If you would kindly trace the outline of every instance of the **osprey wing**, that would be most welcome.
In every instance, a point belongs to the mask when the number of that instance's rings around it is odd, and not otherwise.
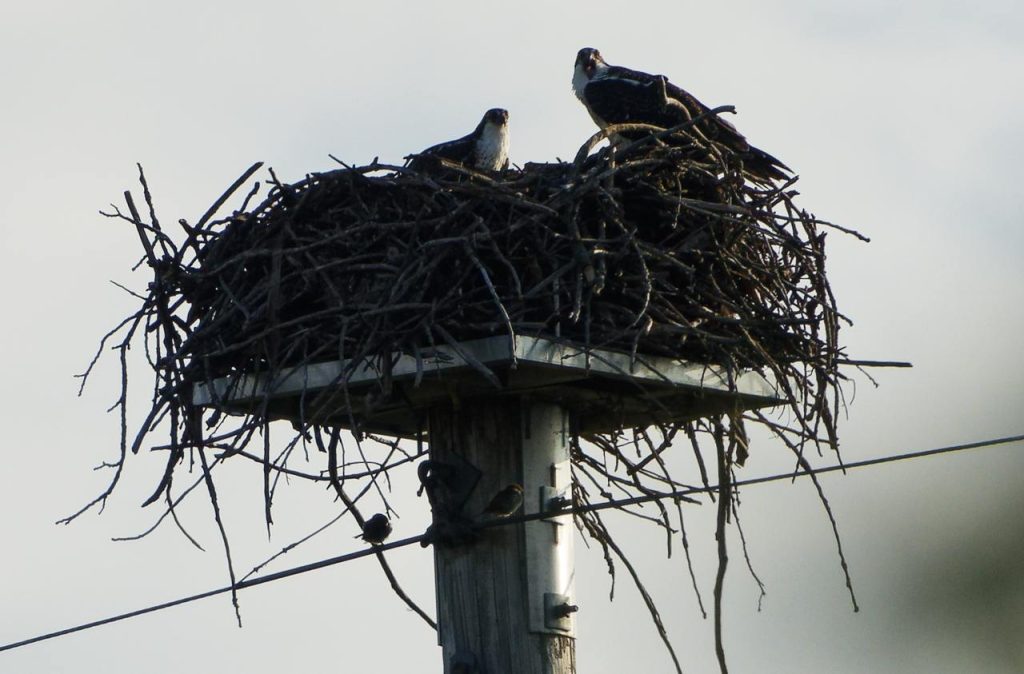
[[[737,152],[743,152],[749,149],[749,145],[743,135],[728,121],[718,115],[707,117],[704,122],[698,125],[701,131],[710,138],[721,142]],[[668,97],[683,107],[691,118],[708,112],[711,109],[688,92],[673,84],[666,83],[666,92]]]
[[[666,105],[665,90],[662,78],[617,68],[610,68],[606,75],[591,80],[584,89],[585,103],[594,118],[604,125],[626,123],[645,123],[667,128],[685,121],[686,117],[681,111]]]
[[[721,143],[735,152],[744,160],[746,170],[757,180],[766,184],[773,180],[788,180],[790,169],[774,156],[749,144],[745,137],[729,122],[718,114],[707,118],[697,125],[700,131],[710,139]],[[709,108],[692,95],[677,86],[667,83],[666,90],[668,97],[686,109],[691,117],[708,112]]]
[[[430,161],[429,157],[442,158],[472,166],[473,155],[476,139],[474,134],[470,134],[461,138],[432,146],[413,156],[409,163],[409,168],[420,171],[432,167],[436,167],[436,163]]]

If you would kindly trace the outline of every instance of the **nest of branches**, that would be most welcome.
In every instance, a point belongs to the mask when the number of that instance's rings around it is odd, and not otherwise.
[[[419,347],[505,333],[554,336],[583,344],[744,368],[785,369],[798,362],[818,369],[826,381],[835,375],[837,314],[825,273],[824,237],[815,219],[793,207],[792,193],[783,188],[753,189],[736,173],[720,174],[717,167],[683,159],[688,152],[664,144],[578,163],[533,164],[496,178],[453,169],[445,175],[421,175],[374,165],[314,174],[293,185],[276,184],[268,199],[253,209],[190,231],[184,250],[195,255],[185,264],[177,256],[157,267],[159,290],[190,308],[178,331],[186,337],[170,356],[185,385],[239,371],[249,372],[328,359],[378,357]]]
[[[745,417],[779,435],[806,468],[805,443],[837,447],[836,413],[841,402],[840,315],[825,272],[825,228],[836,228],[795,206],[793,186],[755,183],[725,148],[679,128],[654,134],[625,147],[591,153],[603,135],[592,137],[572,162],[532,164],[491,176],[444,163],[427,174],[376,163],[313,174],[291,185],[274,177],[253,187],[229,216],[217,214],[262,166],[253,166],[198,220],[172,232],[158,221],[140,168],[149,217],[143,217],[127,192],[128,211],[108,214],[131,222],[139,232],[152,278],[139,310],[107,337],[119,335],[125,386],[128,376],[125,352],[133,340],[144,339],[154,379],[152,409],[132,441],[124,418],[121,466],[128,450],[137,451],[156,429],[166,429],[167,468],[150,501],[165,499],[170,513],[179,499],[172,479],[191,450],[221,449],[215,461],[202,459],[203,476],[214,499],[211,466],[235,455],[263,464],[268,522],[273,491],[281,474],[331,482],[361,525],[357,501],[375,493],[390,511],[382,489],[361,488],[358,496],[347,496],[343,482],[369,480],[422,456],[422,447],[406,450],[396,441],[356,433],[357,443],[373,441],[389,446],[386,458],[362,459],[363,471],[349,472],[332,451],[339,430],[298,419],[293,441],[282,451],[271,453],[265,432],[258,452],[247,447],[270,420],[257,411],[231,422],[216,413],[207,418],[192,404],[195,386],[237,373],[277,374],[288,368],[328,361],[387,362],[396,355],[488,336],[525,335],[572,341],[585,350],[599,348],[721,366],[731,372],[755,370],[769,376],[792,410],[787,424],[753,411]],[[591,504],[602,500],[671,493],[699,481],[674,479],[660,455],[675,440],[692,446],[705,491],[717,492],[722,530],[735,514],[734,471],[747,454],[744,420],[739,414],[649,428],[621,429],[574,443],[576,524],[603,546],[611,568],[614,557],[633,569]],[[288,467],[294,448],[315,438],[329,459],[319,472]],[[711,488],[700,439],[709,439],[719,486]],[[684,524],[663,507],[653,520],[672,533]],[[633,573],[666,642],[653,602]]]

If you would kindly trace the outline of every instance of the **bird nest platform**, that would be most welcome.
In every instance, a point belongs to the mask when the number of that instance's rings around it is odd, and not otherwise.
[[[420,357],[435,348],[498,335],[539,337],[570,341],[585,350],[598,348],[721,366],[734,373],[751,369],[769,373],[788,397],[810,407],[831,435],[837,398],[840,317],[825,271],[825,228],[829,226],[794,206],[791,185],[759,186],[745,179],[741,168],[692,158],[693,150],[650,141],[622,150],[580,157],[573,163],[526,164],[522,169],[487,175],[448,165],[425,174],[377,164],[318,173],[289,186],[272,179],[270,195],[256,207],[186,229],[186,240],[155,260],[151,303],[177,307],[176,320],[159,323],[170,338],[158,364],[179,400],[187,402],[195,385],[239,373],[266,373],[270,378],[287,368],[325,361],[379,364],[381,393],[388,395],[388,367],[398,353]],[[159,251],[163,237],[154,235],[153,250]]]
[[[670,130],[592,152],[610,129],[591,137],[572,162],[538,163],[487,175],[438,159],[427,172],[377,163],[310,174],[296,184],[281,183],[272,171],[241,199],[237,194],[263,166],[253,165],[193,225],[182,219],[175,233],[159,224],[144,174],[138,169],[150,217],[144,219],[128,191],[126,213],[116,207],[106,215],[131,222],[139,233],[152,278],[140,309],[103,340],[123,332],[122,350],[142,331],[155,380],[153,407],[132,448],[137,450],[158,419],[172,416],[171,446],[194,446],[208,433],[184,421],[195,415],[196,390],[217,380],[255,374],[268,383],[309,364],[341,362],[335,381],[343,389],[355,369],[372,364],[378,391],[359,398],[362,408],[393,395],[389,368],[403,355],[420,363],[436,349],[494,336],[541,338],[570,343],[582,351],[611,350],[635,359],[650,356],[718,367],[729,379],[746,370],[765,374],[793,412],[791,426],[780,426],[755,411],[746,418],[763,422],[801,452],[806,441],[837,447],[836,420],[842,397],[840,314],[825,271],[828,230],[864,236],[818,219],[794,204],[793,182],[767,184],[750,176],[729,152],[695,136],[686,143],[663,143]],[[267,405],[247,408],[252,423],[270,421]],[[463,353],[483,378],[501,387],[486,365]],[[225,218],[217,214],[232,197],[242,204]],[[223,400],[210,388],[202,402],[216,409]],[[318,423],[300,412],[292,422],[299,429]],[[358,419],[345,426],[359,433]],[[268,195],[251,207],[261,189]],[[269,400],[273,386],[260,388]]]
[[[394,395],[391,369],[400,357],[424,364],[433,352],[488,338],[543,339],[585,352],[615,352],[633,363],[650,357],[716,368],[730,381],[747,371],[764,376],[790,411],[784,422],[754,409],[689,420],[606,430],[573,438],[573,503],[578,507],[615,497],[647,497],[697,483],[673,480],[661,451],[679,439],[693,448],[705,492],[717,490],[723,528],[735,503],[729,484],[748,453],[744,422],[760,424],[783,440],[806,469],[805,445],[838,447],[836,421],[842,397],[844,353],[839,338],[841,316],[825,268],[827,231],[860,235],[818,219],[795,205],[793,183],[767,184],[745,173],[742,163],[711,141],[664,142],[671,129],[613,148],[594,149],[609,131],[592,137],[572,162],[538,163],[486,175],[439,159],[429,171],[374,163],[310,174],[296,183],[253,179],[263,166],[253,165],[194,224],[181,219],[173,229],[159,223],[141,166],[146,217],[126,191],[127,211],[117,207],[107,215],[130,222],[139,234],[151,278],[137,311],[103,339],[121,352],[122,454],[117,475],[128,451],[137,451],[159,431],[167,469],[148,503],[162,498],[173,512],[172,477],[195,449],[218,449],[215,461],[199,450],[204,476],[215,463],[240,454],[263,465],[267,522],[277,476],[330,482],[362,526],[355,501],[376,493],[391,512],[375,477],[425,456],[422,440],[412,450],[359,425],[315,418],[299,394],[293,439],[280,451],[269,449],[273,385],[265,386],[239,422],[226,423],[233,409],[208,385],[251,376],[270,383],[323,362],[341,363],[333,383],[343,394],[357,368],[373,367],[372,390],[357,399],[361,414]],[[132,435],[126,416],[129,347],[142,339],[153,378],[150,412]],[[340,426],[353,430],[358,444],[368,439],[391,447],[380,454],[361,453],[361,470],[347,469],[335,451]],[[607,557],[628,564],[596,511],[576,513],[576,525],[601,543]],[[292,450],[314,440],[329,464],[318,470],[288,465],[310,455]],[[699,446],[710,437],[720,487],[711,487]],[[465,356],[477,378],[500,389],[502,381],[486,363]],[[659,506],[660,516],[641,516],[677,532],[668,509]],[[348,498],[341,483],[357,479],[375,482]],[[257,452],[247,449],[263,429]],[[118,480],[107,490],[90,505],[103,502]]]

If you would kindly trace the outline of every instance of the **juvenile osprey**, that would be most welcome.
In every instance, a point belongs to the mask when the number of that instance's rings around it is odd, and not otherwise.
[[[672,84],[663,75],[654,75],[608,64],[596,48],[583,48],[578,52],[572,81],[575,94],[585,106],[596,124],[602,129],[610,125],[625,123],[643,123],[665,128],[676,126],[708,111],[708,107],[684,90]],[[746,171],[761,182],[788,179],[788,167],[771,155],[749,144],[733,125],[716,115],[711,115],[696,124],[697,130],[708,138],[724,145],[736,153],[743,161]],[[625,134],[628,140],[633,140],[645,134]]]
[[[431,146],[416,155],[412,155],[408,167],[417,170],[430,169],[438,164],[430,158],[442,158],[461,163],[471,168],[486,171],[498,171],[507,167],[509,145],[508,110],[495,108],[487,111],[473,132],[461,138]]]

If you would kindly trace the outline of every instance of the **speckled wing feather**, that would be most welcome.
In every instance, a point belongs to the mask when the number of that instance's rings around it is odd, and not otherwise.
[[[586,101],[593,115],[606,124],[617,124],[635,122],[652,124],[665,127],[673,126],[686,120],[681,112],[666,105],[664,88],[658,80],[644,74],[617,68],[610,68],[606,75],[592,80],[586,85],[585,92]]]
[[[475,143],[475,135],[471,133],[458,139],[441,143],[430,147],[422,151],[410,161],[409,167],[415,170],[430,168],[430,161],[427,157],[442,158],[472,166]]]

